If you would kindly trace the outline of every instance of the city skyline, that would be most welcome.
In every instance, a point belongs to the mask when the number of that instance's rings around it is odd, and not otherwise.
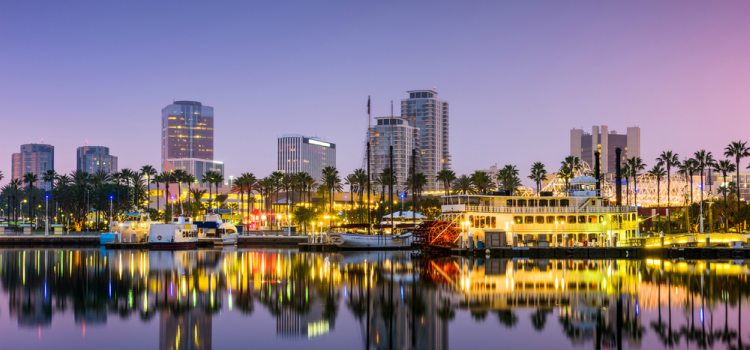
[[[337,163],[342,175],[360,167],[367,125],[366,100],[372,95],[373,116],[389,115],[390,101],[399,101],[406,90],[434,88],[451,104],[451,167],[460,175],[495,164],[516,164],[524,174],[532,162],[541,161],[554,171],[567,152],[568,130],[605,123],[618,132],[633,124],[642,127],[642,157],[649,166],[661,150],[672,149],[684,157],[703,147],[719,156],[729,140],[748,139],[750,48],[742,43],[750,34],[750,25],[743,16],[750,8],[748,3],[667,2],[656,5],[645,1],[618,5],[587,2],[590,6],[566,7],[557,3],[449,4],[402,4],[386,3],[368,6],[349,4],[323,10],[312,4],[212,5],[186,4],[178,8],[164,4],[136,3],[72,7],[52,2],[0,6],[0,39],[7,53],[0,58],[0,101],[5,107],[0,113],[7,134],[0,140],[0,169],[10,181],[11,154],[22,144],[43,142],[56,146],[56,170],[67,173],[75,169],[75,148],[85,143],[107,146],[119,157],[119,168],[138,168],[144,164],[159,165],[159,110],[170,100],[197,100],[216,108],[215,159],[225,161],[227,176],[250,171],[262,177],[276,168],[275,138],[290,132],[317,135],[340,146]],[[205,27],[164,26],[163,17],[171,12],[187,16],[204,12]],[[169,60],[173,47],[190,42],[198,37],[210,54]],[[423,28],[446,49],[440,55],[414,43],[413,28]],[[393,25],[381,26],[383,18],[391,19]],[[425,16],[410,16],[416,10],[427,12]],[[42,23],[31,28],[24,23]],[[138,21],[140,29],[128,25]]]

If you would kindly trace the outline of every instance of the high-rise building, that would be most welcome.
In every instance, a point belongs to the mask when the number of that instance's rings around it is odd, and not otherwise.
[[[322,179],[322,169],[328,166],[336,167],[336,145],[315,137],[308,137],[300,135],[283,135],[277,139],[278,161],[278,170],[287,173],[306,172],[318,181]]]
[[[439,185],[436,179],[437,173],[444,169],[450,169],[451,163],[449,148],[449,113],[448,102],[438,98],[436,90],[416,90],[408,91],[409,97],[401,101],[401,116],[409,120],[411,125],[418,129],[416,143],[416,147],[418,151],[418,157],[417,161],[419,172],[423,173],[428,180],[424,190],[439,190]]]
[[[406,189],[407,185],[407,179],[411,171],[412,157],[412,151],[415,147],[417,132],[417,128],[411,126],[406,118],[398,117],[381,117],[376,119],[375,124],[369,128],[369,134],[371,149],[371,162],[370,167],[373,178],[382,172],[385,168],[390,168],[391,164],[390,146],[393,146],[393,169],[395,177],[394,189],[400,191]]]
[[[187,158],[210,160],[214,160],[214,118],[213,107],[203,105],[199,102],[191,101],[176,101],[162,109],[162,132],[161,155],[163,170],[168,170],[167,160]],[[200,174],[192,174],[196,177]]]
[[[54,146],[46,144],[25,144],[20,146],[20,152],[12,154],[12,179],[22,179],[26,173],[33,173],[39,178],[40,182],[37,186],[47,188],[48,184],[42,182],[41,178],[46,171],[50,170],[54,170]]]
[[[111,174],[117,172],[118,167],[117,163],[118,159],[116,156],[110,155],[108,147],[100,146],[82,146],[77,148],[76,167],[77,170],[93,174],[101,171],[107,174]]]
[[[607,125],[600,126],[593,126],[590,134],[581,129],[571,129],[570,134],[570,155],[578,157],[589,165],[593,169],[595,162],[595,153],[598,149],[601,153],[600,160],[602,174],[614,173],[616,165],[615,160],[615,154],[616,148],[622,149],[622,157],[623,161],[628,158],[641,156],[640,147],[640,127],[628,127],[626,134],[618,134],[614,131],[610,132]]]

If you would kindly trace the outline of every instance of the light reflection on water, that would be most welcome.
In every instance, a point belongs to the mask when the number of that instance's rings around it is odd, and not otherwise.
[[[748,313],[748,264],[736,261],[582,260],[516,260],[455,258],[423,259],[404,252],[310,254],[287,250],[208,250],[171,252],[111,251],[92,249],[0,249],[0,331],[8,348],[71,348],[216,349],[249,347],[287,349],[331,348],[426,349],[469,348],[642,348],[646,349],[675,348],[746,349],[750,333]]]

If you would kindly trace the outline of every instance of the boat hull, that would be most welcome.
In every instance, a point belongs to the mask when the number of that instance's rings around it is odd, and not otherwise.
[[[410,235],[397,235],[393,236],[389,235],[373,235],[351,234],[340,234],[342,241],[337,245],[343,248],[371,248],[376,249],[378,248],[383,249],[387,248],[396,249],[400,249],[411,248],[413,241],[413,237]]]
[[[148,248],[154,250],[178,250],[193,249],[197,247],[197,241],[190,242],[172,242],[160,243],[148,242]]]

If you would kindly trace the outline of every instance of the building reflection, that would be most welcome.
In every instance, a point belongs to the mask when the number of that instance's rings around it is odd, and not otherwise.
[[[448,349],[450,325],[458,312],[467,312],[478,322],[495,319],[499,327],[512,329],[524,321],[541,333],[550,322],[557,322],[572,345],[593,344],[594,348],[642,348],[645,333],[655,334],[665,347],[748,348],[740,332],[743,302],[748,292],[748,267],[744,262],[567,260],[514,260],[459,258],[422,259],[405,252],[307,254],[286,250],[207,250],[170,252],[38,249],[38,250],[0,250],[0,277],[8,302],[8,311],[20,327],[48,328],[55,313],[72,313],[76,324],[82,327],[106,324],[110,319],[136,317],[145,322],[158,322],[160,349],[212,349],[214,317],[222,310],[251,317],[259,306],[274,317],[277,338],[309,338],[325,336],[336,330],[339,312],[351,314],[357,322],[362,349]],[[643,318],[643,311],[651,312],[657,317]]]

